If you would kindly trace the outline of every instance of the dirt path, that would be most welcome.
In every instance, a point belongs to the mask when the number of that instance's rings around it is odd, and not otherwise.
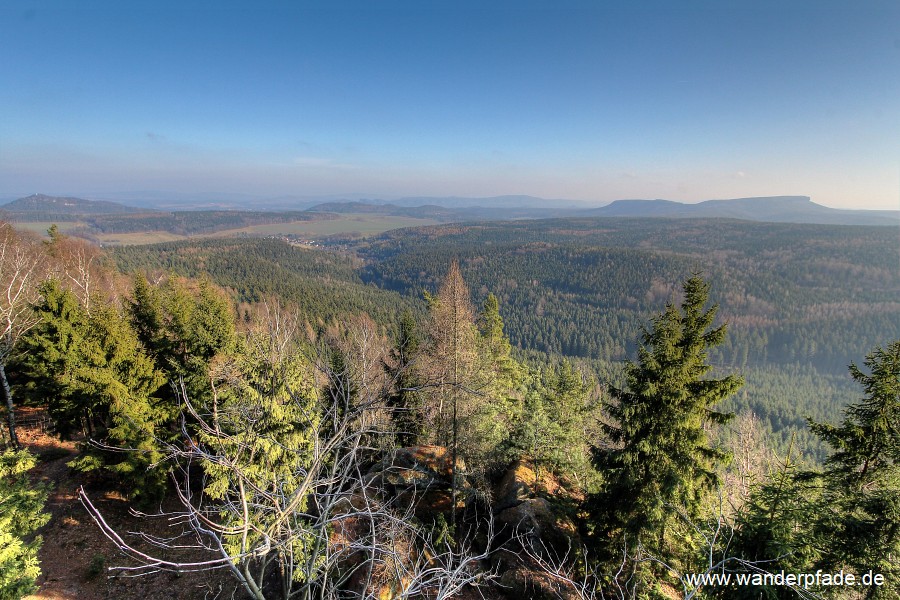
[[[48,485],[51,489],[46,508],[51,515],[50,522],[39,531],[44,540],[39,553],[42,574],[38,580],[39,590],[26,600],[186,600],[243,598],[225,572],[177,574],[159,573],[138,577],[123,577],[107,571],[108,567],[130,564],[93,522],[77,498],[78,487],[83,484],[92,500],[110,524],[122,533],[139,530],[159,535],[173,535],[161,519],[143,520],[129,514],[129,505],[110,480],[98,477],[87,477],[66,465],[78,454],[75,442],[62,442],[36,428],[21,428],[19,434],[23,444],[38,455],[40,461],[32,473],[33,480]]]

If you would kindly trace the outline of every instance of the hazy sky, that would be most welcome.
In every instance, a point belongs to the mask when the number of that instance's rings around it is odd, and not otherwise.
[[[129,190],[250,193],[262,196],[361,193],[373,196],[522,194],[603,201],[624,198],[664,198],[682,200],[796,194],[833,207],[900,208],[900,1],[881,1],[673,2],[381,1],[339,2],[37,1],[4,0],[0,18],[0,193],[105,194]]]

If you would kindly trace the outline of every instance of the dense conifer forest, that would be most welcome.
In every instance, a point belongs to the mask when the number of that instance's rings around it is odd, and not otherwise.
[[[124,575],[212,572],[213,582],[188,597],[321,598],[896,598],[900,585],[900,275],[894,228],[752,223],[726,220],[558,219],[457,224],[395,231],[367,239],[331,238],[324,248],[299,247],[277,239],[210,239],[104,250],[51,229],[43,239],[2,224],[0,239],[0,362],[5,430],[0,468],[0,598],[20,598],[37,587],[48,489],[27,475],[42,458],[19,437],[27,410],[45,415],[56,437],[78,444],[67,468],[80,482],[77,510],[110,540],[95,569],[124,567]],[[98,500],[99,490],[114,491],[141,511],[127,531],[149,531],[152,515],[163,509],[173,526],[167,534],[128,535]],[[784,574],[853,573],[860,585],[835,585],[820,578],[784,581]],[[742,586],[715,577],[747,577]]]
[[[270,294],[296,302],[312,319],[363,310],[385,324],[396,321],[400,304],[414,311],[423,291],[436,288],[453,260],[458,260],[476,303],[490,292],[498,297],[512,346],[540,362],[548,355],[581,361],[602,379],[618,378],[622,361],[636,353],[640,326],[677,292],[678,282],[699,271],[712,283],[712,295],[730,329],[727,339],[710,353],[714,365],[743,373],[749,384],[727,403],[734,410],[749,409],[762,418],[776,448],[785,451],[793,435],[806,460],[820,463],[828,449],[808,434],[806,418],[827,419],[837,415],[853,391],[846,367],[884,339],[900,339],[900,270],[895,253],[896,233],[893,228],[754,223],[718,220],[610,219],[565,219],[438,226],[391,232],[377,238],[349,243],[334,239],[336,253],[328,256],[273,240],[183,242],[114,249],[117,266],[126,271],[142,268],[170,270],[194,278],[204,271],[218,284],[236,291],[243,302],[254,302]]]

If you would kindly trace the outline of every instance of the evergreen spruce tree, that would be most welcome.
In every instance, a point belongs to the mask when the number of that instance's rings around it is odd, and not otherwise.
[[[218,357],[213,382],[216,389],[218,411],[214,420],[202,415],[210,427],[200,427],[197,442],[221,460],[203,462],[206,478],[205,492],[220,508],[223,528],[234,531],[225,536],[226,550],[244,572],[248,572],[274,562],[283,587],[302,579],[301,563],[309,553],[310,545],[322,541],[304,528],[304,516],[308,508],[308,497],[313,491],[300,489],[309,483],[305,477],[317,445],[316,433],[319,429],[319,400],[311,376],[314,369],[303,357],[290,331],[272,329],[260,324],[249,332],[233,354]],[[272,545],[269,555],[254,555],[250,550],[261,545]]]
[[[401,316],[396,339],[390,353],[390,363],[384,366],[394,384],[387,401],[396,432],[396,443],[402,447],[417,445],[425,434],[424,395],[421,389],[425,381],[416,362],[420,351],[421,342],[414,317],[410,311],[406,309]]]
[[[506,457],[502,456],[502,447],[508,442],[513,430],[523,417],[526,376],[526,371],[511,355],[511,347],[499,309],[499,302],[494,294],[489,293],[476,320],[478,330],[476,367],[472,381],[478,390],[477,401],[473,402],[465,421],[466,438],[465,445],[472,456],[482,466],[487,468],[506,467]]]
[[[162,493],[166,475],[161,471],[148,468],[162,457],[157,437],[161,427],[173,418],[172,406],[164,404],[155,395],[164,382],[162,375],[144,352],[135,333],[115,308],[96,301],[90,315],[71,291],[62,289],[56,281],[48,280],[42,287],[43,300],[35,309],[42,319],[22,341],[27,355],[24,361],[24,374],[34,387],[48,394],[48,409],[62,435],[68,435],[82,428],[96,444],[85,444],[82,455],[72,464],[83,470],[105,469],[126,480],[132,496],[147,500],[156,498]]]
[[[482,364],[482,369],[485,373],[487,389],[483,391],[491,396],[494,404],[501,405],[509,401],[509,395],[521,385],[525,370],[511,355],[511,344],[504,330],[504,323],[499,310],[499,302],[494,294],[489,293],[476,320],[479,336],[479,352]]]
[[[569,361],[564,361],[558,365],[546,368],[532,375],[532,383],[523,401],[523,410],[513,426],[510,435],[509,446],[516,455],[526,455],[534,461],[536,471],[546,468],[558,472],[575,472],[585,474],[590,470],[588,452],[585,442],[586,418],[591,410],[588,401],[590,384]]]
[[[792,459],[793,441],[781,466],[770,476],[753,487],[747,502],[736,516],[735,534],[725,551],[755,566],[749,570],[738,564],[727,565],[729,570],[757,573],[760,569],[770,572],[809,572],[818,556],[812,526],[817,516],[816,489],[799,477],[798,466]],[[737,598],[749,600],[789,600],[797,597],[797,593],[785,586],[752,585],[714,590],[724,598]]]
[[[496,360],[501,360],[509,357],[511,346],[504,332],[504,323],[499,311],[499,301],[493,293],[489,293],[484,302],[477,320],[477,325],[484,345],[489,355]]]
[[[675,545],[682,549],[690,542],[685,539],[674,540],[671,548],[666,537],[667,530],[681,519],[693,520],[699,518],[704,494],[717,484],[716,467],[727,458],[723,452],[711,446],[704,428],[709,424],[724,424],[732,417],[713,408],[743,385],[741,377],[707,378],[712,368],[707,359],[708,349],[722,343],[726,334],[726,326],[712,327],[717,307],[704,308],[709,296],[709,285],[696,275],[684,282],[684,298],[679,308],[672,303],[667,304],[665,311],[652,320],[652,329],[644,330],[637,363],[628,361],[625,368],[625,388],[610,388],[613,401],[606,407],[613,422],[605,427],[612,445],[595,451],[595,463],[605,480],[604,488],[589,501],[601,544],[613,552],[618,551],[624,537],[632,548],[638,542],[659,558],[672,558]]]
[[[521,417],[516,421],[510,433],[508,444],[512,453],[511,458],[516,459],[522,457],[531,459],[534,465],[537,479],[541,474],[541,469],[549,462],[548,449],[553,447],[556,441],[554,436],[557,432],[556,424],[551,421],[546,409],[545,400],[539,389],[529,389],[523,399]]]
[[[49,413],[54,422],[57,433],[64,439],[80,431],[91,433],[92,421],[91,406],[92,400],[84,394],[85,390],[77,384],[76,371],[81,368],[81,353],[86,347],[87,315],[74,294],[62,288],[57,280],[49,279],[40,286],[41,300],[34,308],[40,323],[21,339],[23,350],[19,367],[26,382],[26,391],[29,396],[45,399]]]
[[[132,298],[127,307],[130,322],[147,353],[154,358],[157,368],[173,383],[183,382],[187,392],[193,401],[200,405],[210,402],[209,368],[211,362],[218,353],[230,353],[234,348],[236,338],[233,310],[226,297],[207,280],[201,280],[198,286],[190,288],[187,282],[171,277],[158,286],[151,286],[142,275],[134,279]],[[171,405],[177,404],[173,392],[166,390],[163,394]]]
[[[151,286],[145,275],[139,273],[134,276],[132,287],[132,299],[126,303],[126,310],[132,325],[143,347],[152,355],[162,351],[162,337],[164,333],[163,312],[161,296],[158,288]]]
[[[40,526],[49,521],[49,514],[42,512],[47,498],[47,489],[32,486],[25,473],[35,465],[35,457],[27,451],[8,450],[0,453],[0,600],[18,600],[36,589],[35,581],[41,573],[37,554],[42,542],[40,535],[27,541]]]
[[[164,457],[158,438],[166,426],[174,421],[174,407],[155,395],[163,387],[164,377],[144,351],[125,318],[112,307],[97,302],[88,320],[87,344],[81,350],[86,371],[77,374],[77,384],[82,390],[82,396],[91,398],[91,412],[96,422],[94,438],[106,448],[85,444],[82,456],[72,464],[85,471],[100,469],[113,473],[122,480],[128,482],[131,496],[146,503],[158,499],[164,492],[167,478],[163,469],[156,469],[152,466]]]
[[[827,459],[822,477],[824,491],[819,513],[819,531],[827,551],[819,565],[824,568],[846,567],[859,574],[872,570],[883,575],[886,583],[880,586],[871,585],[866,592],[866,598],[896,598],[900,590],[900,339],[885,348],[877,348],[865,358],[868,374],[854,364],[850,366],[851,377],[862,386],[866,394],[863,400],[847,407],[844,421],[839,425],[810,422],[810,428],[836,451]]]
[[[590,404],[590,393],[593,382],[587,378],[566,359],[546,372],[544,379],[544,402],[549,418],[554,425],[555,432],[553,441],[545,446],[548,459],[553,468],[580,471],[586,471],[588,461],[585,441],[586,421],[593,407]]]

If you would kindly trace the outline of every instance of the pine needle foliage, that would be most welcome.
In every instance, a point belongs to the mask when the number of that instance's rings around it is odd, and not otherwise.
[[[235,342],[235,321],[232,307],[226,296],[205,278],[195,283],[170,276],[157,286],[151,286],[143,275],[135,275],[132,297],[127,306],[130,321],[147,353],[154,358],[157,368],[164,373],[169,381],[183,383],[193,402],[204,404],[209,401],[208,371],[210,363],[217,354],[233,352]],[[174,405],[176,401],[173,392],[166,390],[166,399]]]
[[[594,383],[568,361],[564,360],[557,365],[550,366],[532,374],[532,382],[523,400],[523,410],[511,428],[509,445],[516,458],[522,454],[531,458],[539,475],[542,468],[558,473],[575,474],[580,480],[590,476],[589,451],[585,439],[593,406],[590,393]]]

